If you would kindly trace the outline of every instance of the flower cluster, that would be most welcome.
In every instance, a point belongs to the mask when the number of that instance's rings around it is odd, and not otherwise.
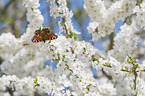
[[[143,60],[143,64],[141,64],[135,63],[138,61],[133,59],[129,56],[126,58],[125,62],[121,63],[114,58],[110,56],[104,59],[98,60],[100,61],[99,64],[98,64],[101,69],[102,67],[105,73],[106,71],[106,74],[111,77],[107,77],[112,80],[112,83],[115,83],[116,92],[116,96],[125,96],[123,95],[130,96],[134,95],[139,96],[143,96],[145,93],[143,90],[145,90],[144,83],[145,85],[144,76],[144,72],[145,64]]]
[[[61,90],[64,88],[61,86],[56,86],[58,85],[54,83],[56,82],[51,81],[47,78],[43,77],[39,77],[39,76],[35,78],[30,77],[26,77],[22,79],[20,79],[14,75],[8,76],[3,75],[1,79],[0,77],[0,81],[1,87],[0,85],[0,90],[4,92],[4,91],[8,89],[5,88],[9,87],[7,88],[11,88],[11,91],[14,91],[13,95],[16,96],[24,95],[31,96],[35,95],[35,93],[39,94],[46,93],[50,94],[53,93],[51,94],[55,93],[55,95],[61,95]]]
[[[85,5],[84,6],[84,7],[88,13],[89,16],[92,21],[101,22],[103,18],[104,13],[108,12],[107,11],[104,5],[104,2],[100,0],[84,0]]]
[[[17,53],[17,50],[21,47],[17,47],[17,46],[21,46],[22,45],[17,42],[19,42],[15,37],[15,36],[10,33],[3,33],[0,37],[0,52],[1,52],[0,56],[2,59],[6,59],[12,57],[13,55],[13,53],[14,55],[16,51]]]
[[[136,49],[139,42],[139,36],[138,36],[135,34],[137,30],[135,26],[134,27],[134,23],[133,22],[131,26],[130,26],[125,23],[122,27],[121,25],[121,31],[118,33],[117,34],[114,39],[114,45],[112,50],[108,52],[109,53],[107,54],[112,56],[121,62],[123,62],[125,59],[127,55],[128,54],[132,54],[133,50],[134,50]]]
[[[23,78],[21,77],[32,75],[30,76],[35,76],[39,70],[43,69],[44,65],[43,65],[46,60],[44,56],[43,58],[44,55],[41,55],[45,52],[40,51],[39,47],[40,45],[39,46],[34,44],[30,46],[29,45],[25,46],[17,51],[13,57],[9,58],[8,58],[3,62],[1,66],[1,70],[5,73],[9,74],[13,74],[18,75],[16,76]],[[17,68],[17,70],[14,69]]]
[[[133,8],[134,8],[136,4],[136,0],[125,0],[117,1],[110,6],[110,8],[106,9],[104,6],[104,2],[103,2],[100,0],[84,0],[85,2],[85,8],[88,13],[88,14],[92,21],[100,23],[99,24],[99,25],[95,27],[98,28],[98,32],[96,32],[96,35],[99,35],[94,37],[96,37],[96,41],[100,36],[102,37],[106,37],[104,36],[108,35],[114,31],[115,22],[120,19],[128,16],[133,13]],[[91,25],[90,26],[91,28]]]
[[[90,22],[88,28],[87,26],[88,32],[92,34],[92,41],[98,40],[98,38],[101,38],[101,35],[96,32],[98,31],[97,28],[99,24],[98,22]]]
[[[128,96],[133,95],[131,94],[135,91],[133,90],[132,90],[130,86],[130,82],[127,81],[127,78],[126,80],[124,76],[128,73],[126,73],[122,71],[121,72],[123,65],[123,63],[121,63],[114,58],[110,56],[108,57],[104,60],[103,59],[98,61],[101,61],[99,62],[99,66],[101,69],[102,67],[104,71],[109,75],[110,75],[113,83],[117,83],[115,85],[116,91],[116,95],[119,96],[117,95],[121,96],[125,95]],[[125,63],[124,67],[126,65]]]
[[[144,2],[140,4],[140,9],[139,6],[137,6],[134,8],[134,12],[138,15],[136,16],[138,23],[137,21],[138,26],[139,24],[143,29],[145,25],[145,2]]]
[[[66,0],[55,0],[57,1],[53,0],[50,0],[50,5],[51,3],[50,10],[50,16],[53,16],[54,18],[59,17],[61,17],[59,21],[58,20],[59,29],[59,33],[63,32],[63,31],[67,34],[69,34],[70,30],[75,33],[78,34],[80,33],[76,31],[73,26],[72,23],[71,19],[73,15],[72,11],[69,11],[68,7],[67,9],[67,4]]]

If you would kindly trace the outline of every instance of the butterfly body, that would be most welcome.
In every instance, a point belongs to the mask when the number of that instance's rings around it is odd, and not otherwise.
[[[52,40],[57,38],[57,34],[56,36],[55,34],[51,32],[49,28],[44,28],[41,30],[36,30],[34,33],[34,37],[33,35],[32,42],[34,43],[44,41],[45,43],[45,40]]]

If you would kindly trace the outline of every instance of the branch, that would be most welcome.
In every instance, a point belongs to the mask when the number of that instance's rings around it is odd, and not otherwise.
[[[103,69],[102,67],[102,73],[110,80],[112,80],[112,76],[108,75]]]
[[[114,41],[113,42],[114,36],[114,32],[112,32],[109,37],[110,37],[110,43],[109,50],[113,49]]]

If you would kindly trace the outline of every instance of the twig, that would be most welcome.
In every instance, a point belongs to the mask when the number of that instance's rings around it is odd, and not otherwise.
[[[109,50],[113,49],[114,41],[113,42],[114,37],[114,33],[113,31],[110,35],[110,43]]]
[[[102,73],[110,80],[112,80],[112,76],[108,75],[103,69],[102,67]]]

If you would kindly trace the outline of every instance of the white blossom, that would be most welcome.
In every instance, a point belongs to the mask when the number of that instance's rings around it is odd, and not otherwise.
[[[145,24],[145,2],[143,2],[140,4],[141,8],[138,7],[140,6],[136,6],[134,9],[134,11],[137,15],[136,17],[137,19],[137,24],[141,26],[141,28],[144,28]]]
[[[69,11],[68,7],[67,9],[67,5],[66,0],[58,0],[57,3],[57,4],[55,4],[56,2],[54,0],[50,0],[50,5],[51,3],[50,10],[50,16],[51,16],[55,17],[53,18],[60,17],[62,18],[58,21],[59,23],[58,22],[59,26],[59,33],[63,32],[63,31],[68,34],[70,30],[74,33],[79,34],[81,33],[77,31],[76,31],[73,26],[72,21],[71,19],[73,15],[72,11]],[[62,24],[63,23],[65,24]]]
[[[100,37],[106,37],[104,36],[108,35],[114,31],[115,22],[117,22],[117,20],[122,19],[120,18],[126,17],[133,13],[133,8],[135,7],[136,1],[137,0],[123,0],[117,1],[110,6],[110,8],[106,9],[104,5],[104,2],[100,0],[84,0],[85,2],[85,8],[88,13],[88,14],[92,21],[98,22],[99,24],[99,25],[95,27],[99,29],[98,30],[97,35],[99,35],[94,37],[98,37],[95,39],[97,40],[99,36]]]
[[[108,55],[110,55],[117,59],[118,60],[122,62],[123,62],[127,55],[128,54],[132,54],[133,50],[134,50],[136,49],[139,42],[139,37],[135,34],[137,30],[136,29],[134,26],[134,24],[133,24],[130,26],[126,24],[125,23],[122,27],[121,25],[121,31],[115,36],[114,41],[114,45],[112,50],[108,52]]]
[[[0,37],[0,56],[3,60],[4,59],[11,57],[15,54],[15,51],[16,53],[18,49],[22,47],[21,46],[21,44],[20,44],[16,38],[15,37],[15,36],[10,33],[3,33]],[[18,46],[19,46],[20,46],[19,48]]]

